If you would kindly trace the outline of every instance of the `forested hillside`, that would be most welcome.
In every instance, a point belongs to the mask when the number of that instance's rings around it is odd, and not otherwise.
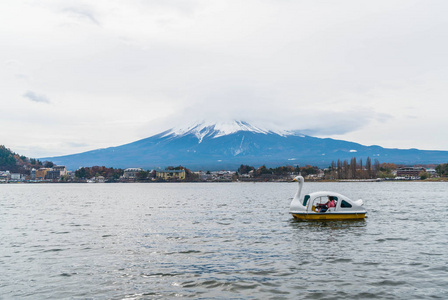
[[[0,145],[0,171],[9,171],[15,173],[29,174],[30,170],[33,168],[38,168],[43,167],[43,163],[36,159],[32,158],[28,158],[25,156],[14,153],[3,145]]]

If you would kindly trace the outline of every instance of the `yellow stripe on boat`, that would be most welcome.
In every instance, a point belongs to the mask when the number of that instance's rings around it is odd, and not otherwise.
[[[365,213],[342,214],[328,214],[322,213],[324,214],[314,213],[294,213],[292,214],[295,219],[306,220],[337,220],[358,219],[364,219],[365,217]]]

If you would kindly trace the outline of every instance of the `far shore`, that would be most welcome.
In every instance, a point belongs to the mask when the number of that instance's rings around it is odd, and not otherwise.
[[[113,183],[230,183],[234,182],[243,183],[277,183],[275,182],[289,183],[287,182],[295,183],[291,180],[284,179],[286,180],[270,180],[266,181],[254,180],[240,180],[232,181],[228,180],[214,181],[148,181],[126,181],[104,182],[90,182],[78,181],[68,182],[46,181],[34,181],[30,182],[24,181],[16,181],[0,182],[0,186],[2,184],[59,184],[63,183],[67,184],[78,183],[106,183],[104,184]],[[442,177],[444,178],[433,178],[422,180],[397,180],[393,179],[383,180],[385,179],[377,180],[372,180],[354,179],[350,180],[346,179],[333,179],[311,180],[305,180],[305,182],[326,183],[336,182],[345,183],[370,183],[393,182],[424,182],[428,183],[439,182],[448,182],[448,178]]]

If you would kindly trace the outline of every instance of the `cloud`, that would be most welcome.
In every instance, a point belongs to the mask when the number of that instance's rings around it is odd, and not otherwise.
[[[86,143],[85,143],[70,142],[66,143],[66,145],[73,148],[87,147],[90,146]]]
[[[313,136],[318,136],[322,137],[347,134],[352,132],[361,130],[366,127],[375,122],[382,123],[394,118],[391,115],[383,114],[365,110],[353,110],[349,111],[331,112],[326,111],[316,112],[308,118],[304,117],[299,118],[302,120],[306,120],[309,124],[303,124],[301,129],[298,130],[302,133]]]
[[[0,77],[4,86],[0,100],[2,110],[1,127],[16,128],[16,134],[4,133],[0,138],[11,146],[36,139],[35,144],[63,138],[70,132],[70,138],[92,149],[130,142],[178,125],[202,119],[222,122],[232,119],[244,120],[256,126],[300,131],[312,135],[325,136],[393,147],[412,147],[448,149],[448,139],[442,139],[448,105],[446,101],[448,70],[448,42],[445,38],[447,1],[430,0],[431,6],[425,2],[404,0],[367,2],[354,0],[322,1],[227,0],[223,1],[193,0],[126,0],[70,0],[62,1],[0,1],[1,39],[9,42],[2,49],[2,65]],[[24,117],[41,126],[38,134],[26,136],[31,127],[24,125]],[[61,116],[57,126],[40,116],[48,114],[50,108],[52,116]],[[56,98],[58,105],[23,105],[23,97],[37,103],[53,103]],[[76,145],[65,145],[66,153],[80,151]],[[52,101],[38,91],[51,95]],[[47,129],[54,130],[54,135],[50,137]]]
[[[89,9],[85,7],[69,7],[62,10],[66,13],[71,17],[81,21],[85,21],[89,22],[98,26],[100,26],[100,23],[94,13],[93,10]]]
[[[22,96],[24,97],[31,101],[39,103],[50,103],[50,101],[46,96],[39,94],[37,94],[32,91],[28,91]]]

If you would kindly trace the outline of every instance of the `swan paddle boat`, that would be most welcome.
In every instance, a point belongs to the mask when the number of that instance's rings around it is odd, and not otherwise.
[[[360,219],[364,219],[367,212],[362,206],[364,201],[361,199],[354,201],[345,196],[338,193],[325,191],[320,191],[301,196],[301,191],[303,186],[304,180],[303,176],[298,176],[293,179],[298,182],[299,186],[297,191],[290,205],[290,212],[296,220],[337,220]],[[332,206],[327,204],[332,200]]]

